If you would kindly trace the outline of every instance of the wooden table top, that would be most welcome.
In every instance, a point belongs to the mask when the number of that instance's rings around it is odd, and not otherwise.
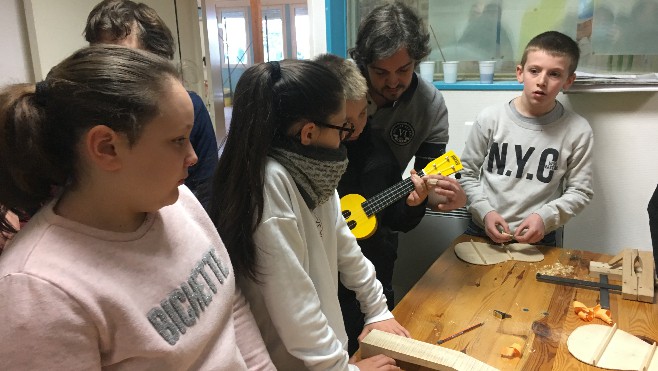
[[[567,277],[593,281],[598,279],[588,277],[590,261],[608,261],[611,257],[605,254],[551,247],[537,246],[545,256],[543,261],[535,263],[510,261],[488,266],[474,265],[461,260],[454,254],[454,245],[471,240],[486,242],[486,240],[462,235],[435,262],[393,310],[396,319],[411,332],[412,338],[434,344],[439,340],[480,322],[484,325],[442,344],[446,348],[458,350],[501,370],[601,370],[579,361],[570,354],[567,348],[567,338],[576,327],[591,323],[604,324],[601,320],[595,319],[591,322],[584,322],[573,312],[572,303],[577,300],[592,308],[599,300],[599,290],[536,281],[537,271],[556,262],[574,267],[574,273]],[[610,292],[610,307],[613,321],[617,323],[619,329],[649,340],[658,340],[658,305],[622,299],[621,294]],[[525,345],[521,357],[510,359],[501,357],[501,349],[519,343]],[[494,309],[510,314],[512,318],[500,319],[493,316]],[[612,284],[622,284],[612,280]]]

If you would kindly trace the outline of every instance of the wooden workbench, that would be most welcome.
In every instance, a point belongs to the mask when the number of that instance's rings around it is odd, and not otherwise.
[[[454,245],[460,242],[485,240],[463,235],[456,239],[451,247],[442,254],[393,310],[396,319],[411,332],[412,338],[435,344],[439,340],[479,322],[484,322],[483,326],[440,345],[448,348],[461,351],[501,370],[601,370],[578,361],[570,354],[566,345],[567,338],[574,329],[587,323],[579,319],[573,312],[572,304],[575,299],[591,307],[598,303],[600,292],[596,289],[580,288],[536,281],[535,273],[541,269],[556,262],[574,267],[574,273],[568,277],[586,280],[596,280],[588,276],[589,261],[607,261],[611,256],[591,252],[549,247],[538,247],[546,257],[543,261],[536,263],[510,261],[488,266],[472,265],[461,260],[454,254]],[[622,299],[620,294],[610,292],[610,304],[613,320],[618,323],[619,329],[649,340],[658,340],[658,305]],[[520,342],[526,346],[520,358],[508,359],[501,357],[501,349]],[[500,319],[493,316],[494,309],[511,314],[512,318]],[[593,323],[604,324],[600,319],[594,319]],[[405,365],[406,369],[414,368]]]

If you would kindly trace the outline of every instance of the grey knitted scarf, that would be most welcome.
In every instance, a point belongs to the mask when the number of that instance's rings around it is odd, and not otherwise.
[[[326,201],[333,195],[340,180],[347,167],[348,162],[346,148],[342,145],[337,149],[332,149],[303,145],[293,138],[276,138],[268,155],[283,165],[293,178],[308,207],[312,210]]]

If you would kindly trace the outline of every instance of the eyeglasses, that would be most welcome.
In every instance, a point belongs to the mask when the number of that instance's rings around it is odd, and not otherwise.
[[[354,124],[350,122],[345,122],[340,126],[314,121],[318,125],[324,127],[335,129],[340,131],[340,137],[341,141],[345,141],[349,139],[355,130]]]

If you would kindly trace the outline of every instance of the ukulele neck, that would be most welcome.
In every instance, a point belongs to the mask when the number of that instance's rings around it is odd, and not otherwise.
[[[367,216],[371,216],[381,211],[411,192],[415,188],[411,178],[406,178],[369,199],[362,204],[362,207]],[[422,177],[426,174],[422,170],[417,173],[418,177]]]

